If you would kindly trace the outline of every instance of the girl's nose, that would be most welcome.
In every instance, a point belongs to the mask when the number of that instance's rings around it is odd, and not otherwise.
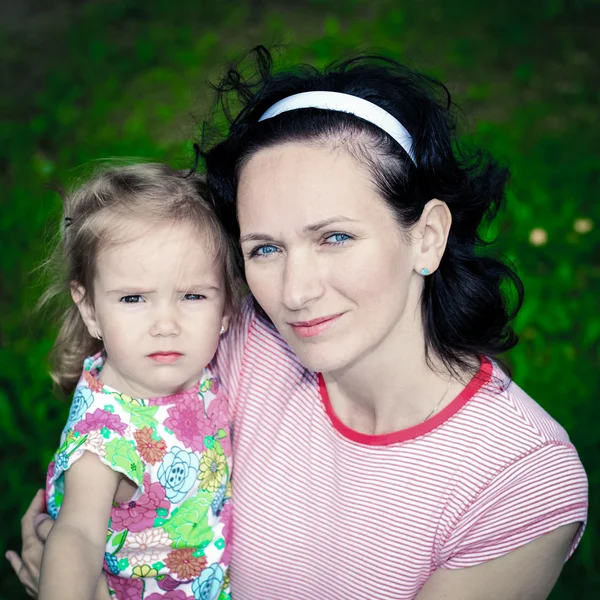
[[[178,312],[175,308],[169,307],[165,307],[155,313],[152,325],[149,333],[154,336],[175,336],[180,334],[180,327],[178,319]]]

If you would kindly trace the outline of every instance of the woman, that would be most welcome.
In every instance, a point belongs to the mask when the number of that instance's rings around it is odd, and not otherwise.
[[[215,362],[232,404],[236,466],[234,476],[235,525],[232,587],[235,600],[267,598],[546,599],[565,561],[580,540],[587,512],[587,477],[564,430],[500,370],[493,358],[516,344],[501,284],[512,282],[519,306],[523,291],[517,275],[499,261],[480,254],[479,224],[495,215],[503,199],[507,172],[482,153],[469,156],[457,148],[446,87],[382,57],[359,58],[333,65],[321,73],[307,66],[272,75],[270,55],[258,48],[259,80],[251,84],[233,69],[219,88],[225,105],[228,93],[237,93],[244,106],[232,123],[227,139],[205,152],[209,180],[222,221],[239,243],[252,299],[221,345]],[[35,503],[24,519],[25,544],[30,546],[22,572],[33,591],[38,553],[33,532]]]

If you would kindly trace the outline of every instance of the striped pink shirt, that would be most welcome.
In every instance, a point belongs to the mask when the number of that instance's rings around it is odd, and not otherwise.
[[[234,452],[234,551],[231,566],[232,588],[235,600],[413,599],[436,568],[461,569],[496,558],[564,524],[587,520],[587,479],[579,458],[564,429],[485,358],[478,374],[458,397],[427,422],[398,432],[377,436],[358,433],[345,426],[335,415],[320,376],[305,369],[274,328],[246,302],[241,318],[224,338],[217,357],[218,371],[231,399]],[[584,530],[582,526],[573,544],[574,550]]]

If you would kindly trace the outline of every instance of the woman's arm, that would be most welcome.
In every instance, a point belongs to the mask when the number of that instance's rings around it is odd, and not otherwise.
[[[58,517],[47,541],[42,563],[40,581],[40,600],[94,599],[101,573],[105,548],[107,527],[113,500],[122,475],[114,471],[100,461],[98,457],[86,451],[65,473],[65,495]]]
[[[37,597],[39,586],[40,569],[45,542],[54,523],[50,516],[44,512],[45,503],[44,498],[44,490],[38,490],[21,520],[22,549],[20,555],[14,550],[7,551],[5,556],[29,595],[33,597]]]
[[[46,541],[54,525],[54,520],[44,512],[44,491],[39,489],[31,502],[21,521],[21,531],[23,543],[21,554],[13,550],[7,551],[6,557],[30,597],[37,598],[39,590],[40,570]],[[111,600],[105,576],[101,574],[96,591],[95,600]]]
[[[430,578],[421,590],[415,600],[498,600],[545,600],[550,593],[561,571],[579,527],[581,523],[573,523],[561,527],[503,556],[477,566],[461,569],[438,569]]]

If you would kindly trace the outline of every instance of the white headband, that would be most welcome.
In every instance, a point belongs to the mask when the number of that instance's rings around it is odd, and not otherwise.
[[[314,91],[296,94],[285,98],[277,102],[272,106],[260,117],[259,122],[276,116],[287,111],[306,108],[315,108],[343,112],[352,114],[375,125],[387,133],[400,144],[416,166],[416,162],[412,148],[413,142],[412,137],[403,125],[394,117],[382,108],[371,102],[355,96],[343,93],[324,91]]]

